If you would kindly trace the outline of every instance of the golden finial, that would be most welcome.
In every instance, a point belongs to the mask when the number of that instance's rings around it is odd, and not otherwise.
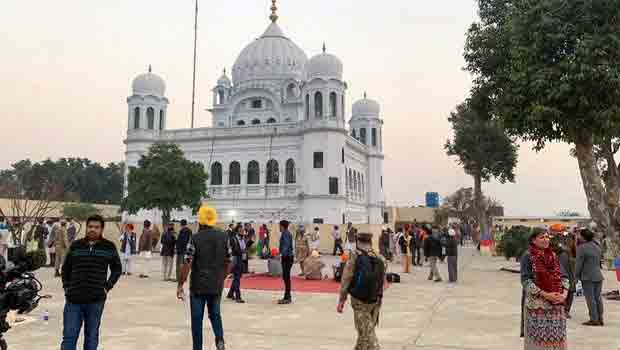
[[[271,0],[272,2],[271,10],[272,12],[269,18],[274,23],[276,22],[279,17],[278,17],[277,13],[278,7],[277,9],[276,2],[278,0]]]
[[[149,63],[148,69],[148,73],[152,73],[152,67]]]

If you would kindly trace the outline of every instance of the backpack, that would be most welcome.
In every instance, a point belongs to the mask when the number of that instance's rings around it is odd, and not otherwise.
[[[385,266],[381,260],[375,256],[371,256],[366,252],[358,249],[358,255],[355,263],[353,277],[349,290],[350,295],[363,302],[369,304],[377,303],[381,298],[383,294],[383,284],[385,276]]]

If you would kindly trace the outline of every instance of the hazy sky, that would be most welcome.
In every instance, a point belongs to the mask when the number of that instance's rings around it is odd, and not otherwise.
[[[87,157],[101,162],[122,161],[127,121],[126,100],[133,77],[146,71],[148,64],[167,81],[169,128],[187,128],[190,120],[193,30],[193,0],[95,0],[30,1],[8,0],[3,2],[0,14],[0,110],[2,114],[0,168],[7,168],[12,162],[25,158],[36,160],[72,156]],[[461,69],[464,64],[462,56],[466,29],[476,16],[475,0],[397,0],[381,1],[359,0],[278,0],[280,23],[285,33],[311,56],[319,52],[324,40],[328,50],[343,59],[349,106],[366,91],[381,103],[384,126],[385,173],[386,199],[389,204],[422,204],[425,191],[436,191],[445,196],[462,186],[470,186],[474,183],[442,149],[451,131],[447,118],[451,110],[467,96],[471,78]],[[240,51],[263,32],[268,24],[270,0],[203,1],[199,21],[199,56],[197,86],[198,126],[210,125],[211,89],[224,68],[230,69]],[[486,192],[504,203],[508,215],[546,215],[565,208],[587,213],[576,161],[569,157],[567,145],[554,145],[537,154],[524,144],[520,151],[516,184],[504,185],[493,183],[486,185]]]

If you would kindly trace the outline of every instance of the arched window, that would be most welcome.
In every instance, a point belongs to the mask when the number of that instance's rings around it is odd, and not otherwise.
[[[295,184],[296,182],[296,174],[295,163],[293,159],[289,159],[286,163],[285,176],[287,185],[288,184]]]
[[[279,166],[277,161],[273,159],[272,159],[268,161],[267,166],[267,184],[279,184]]]
[[[229,171],[229,185],[239,185],[240,183],[240,163],[236,161],[234,161],[230,164]]]
[[[360,131],[360,137],[359,141],[363,144],[366,145],[367,143],[366,133],[366,129],[365,128],[361,128]]]
[[[330,107],[329,116],[332,117],[336,117],[337,113],[337,95],[335,92],[331,92],[330,95]]]
[[[140,109],[139,107],[135,107],[134,112],[134,129],[140,129]]]
[[[321,92],[316,92],[315,95],[314,99],[315,113],[315,118],[319,119],[322,118],[323,114],[323,97]]]
[[[287,90],[287,98],[289,99],[293,99],[297,97],[297,93],[295,84],[292,83],[288,85]]]
[[[305,119],[308,120],[309,120],[310,110],[310,97],[308,93],[305,98]]]
[[[364,183],[364,179],[363,175],[361,175],[360,180],[360,184],[362,197],[364,197],[365,191]]]
[[[354,193],[357,193],[358,191],[358,187],[357,174],[355,171],[353,174],[353,187]]]
[[[349,169],[348,176],[348,181],[350,190],[353,191],[354,187],[353,186],[353,180],[352,171],[353,170]]]
[[[361,195],[362,189],[361,178],[361,174],[359,173],[357,173],[357,179],[358,189],[358,193],[360,193]]]
[[[356,131],[355,129],[351,129],[351,136],[355,139],[357,139]]]
[[[377,130],[376,128],[372,128],[371,131],[371,145],[373,146],[377,146]]]
[[[148,129],[154,129],[155,122],[154,117],[155,119],[154,110],[151,106],[147,110],[147,121]]]
[[[241,120],[237,121],[237,126],[245,126],[245,121]]]
[[[164,129],[164,110],[160,110],[159,117],[159,129],[162,130]]]
[[[349,180],[348,171],[345,167],[345,188],[348,193],[349,190]]]
[[[276,123],[276,119],[274,118],[269,118],[267,121],[267,123],[272,124],[272,123]]]
[[[216,162],[211,165],[211,185],[222,185],[222,165],[218,162]]]
[[[253,121],[252,119],[252,125],[258,125],[262,122],[258,119],[254,119]]]
[[[345,97],[343,94],[341,97],[341,110],[343,120],[345,115],[346,115],[345,110]]]
[[[259,163],[256,161],[250,161],[248,164],[247,179],[247,183],[250,185],[255,185],[260,183],[260,172]]]
[[[224,104],[225,100],[225,94],[223,90],[219,90],[218,93],[218,104]]]

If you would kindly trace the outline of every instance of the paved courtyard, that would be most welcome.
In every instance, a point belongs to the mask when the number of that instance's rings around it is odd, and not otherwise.
[[[388,350],[463,350],[486,349],[522,349],[522,343],[519,337],[520,289],[518,275],[499,271],[499,267],[511,265],[503,259],[477,256],[471,248],[461,250],[460,265],[460,283],[455,286],[427,281],[427,267],[414,269],[413,274],[403,277],[403,283],[394,285],[387,291],[378,331],[382,348]],[[353,348],[355,333],[350,307],[343,316],[336,313],[336,296],[332,294],[299,294],[294,296],[295,304],[288,306],[279,306],[275,304],[281,293],[253,291],[243,291],[247,304],[241,305],[225,301],[222,308],[228,350],[248,349],[342,350]],[[186,306],[175,299],[175,283],[159,281],[159,261],[151,261],[154,273],[150,280],[141,280],[136,277],[122,279],[109,296],[102,328],[101,350],[134,350],[191,349],[191,340]],[[18,325],[6,335],[11,350],[58,350],[61,334],[63,298],[60,281],[52,278],[52,271],[45,269],[40,274],[46,287],[45,292],[53,295],[54,299],[45,301],[33,314],[33,319]],[[620,303],[606,302],[607,328],[586,328],[579,325],[588,319],[584,298],[577,298],[569,328],[570,349],[605,350],[620,348]],[[613,275],[609,273],[605,290],[620,288]],[[212,336],[206,320],[206,349],[213,349]],[[263,261],[253,260],[251,268],[259,272],[265,269]],[[40,313],[49,309],[50,321],[40,321]],[[447,273],[445,264],[441,266],[444,277]],[[396,265],[391,270],[400,271]]]

